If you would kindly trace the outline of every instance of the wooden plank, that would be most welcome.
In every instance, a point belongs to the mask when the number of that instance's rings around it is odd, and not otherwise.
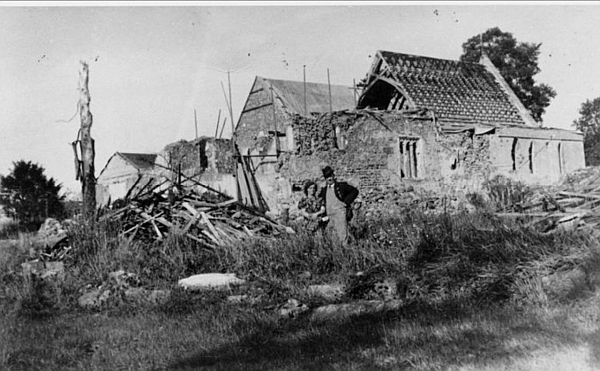
[[[189,203],[185,201],[180,204],[194,216],[198,216],[200,215],[198,211]]]
[[[525,212],[502,212],[500,213],[495,213],[495,215],[505,217],[544,217],[548,216],[548,212],[527,213]],[[554,214],[552,215],[556,215],[558,214]]]
[[[234,199],[230,200],[229,200],[213,205],[220,208],[227,206],[229,206],[233,204],[236,204],[238,201]]]
[[[103,221],[108,219],[113,218],[117,216],[126,210],[130,208],[130,205],[126,205],[128,206],[125,206],[116,210],[106,214],[100,217],[100,220]]]
[[[127,230],[121,233],[124,235],[130,232],[144,224],[162,215],[164,213],[162,212],[161,212],[155,216],[150,218],[151,219],[146,219],[134,226]]]
[[[248,227],[244,225],[243,228],[244,231],[246,232],[248,236],[253,237],[256,235],[249,229],[248,228]]]
[[[218,221],[215,223],[215,227],[217,227],[227,235],[227,237],[233,237],[238,239],[245,236],[243,232],[232,227],[225,222]],[[233,239],[232,242],[236,242]]]
[[[200,212],[201,218],[203,223],[207,225],[210,231],[215,238],[219,243],[220,244],[222,244],[222,242],[219,237],[219,233],[218,232],[212,224],[205,213],[204,212]]]
[[[184,227],[182,231],[184,232],[182,233],[187,233],[191,227],[192,225],[196,224],[199,218],[199,215],[193,215],[192,217]]]
[[[222,245],[222,243],[207,230],[202,230],[202,232],[200,232],[206,236],[218,246]]]
[[[272,105],[272,103],[271,102],[256,106],[243,110],[242,113],[246,113],[249,112],[262,108],[267,107]]]
[[[159,241],[160,240],[163,239],[163,235],[162,234],[158,228],[154,220],[150,220],[150,222],[152,225],[154,229],[154,230],[158,236]]]
[[[560,192],[557,194],[572,197],[577,197],[589,199],[590,198],[596,199],[600,199],[600,195],[598,195],[590,193],[585,194],[572,192],[566,192],[562,191],[564,192]]]
[[[200,243],[206,247],[212,250],[214,250],[219,245],[213,245],[207,241],[203,240],[200,239],[188,233],[186,233],[185,236],[195,241]]]

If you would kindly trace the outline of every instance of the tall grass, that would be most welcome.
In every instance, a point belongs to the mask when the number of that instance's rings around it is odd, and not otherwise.
[[[243,278],[262,284],[270,299],[275,301],[298,295],[306,285],[325,283],[349,284],[357,272],[374,273],[398,283],[405,299],[440,303],[448,301],[466,301],[477,304],[508,301],[544,304],[549,302],[541,283],[543,276],[577,267],[584,270],[590,282],[600,275],[597,268],[600,257],[597,240],[578,232],[560,232],[553,234],[543,234],[487,213],[474,213],[427,215],[417,211],[381,220],[358,219],[354,224],[355,241],[346,247],[333,241],[325,234],[311,234],[301,231],[294,235],[261,239],[251,239],[212,250],[182,236],[172,235],[162,241],[146,244],[121,238],[119,225],[114,223],[97,224],[93,228],[82,223],[71,226],[69,231],[74,250],[66,264],[67,276],[61,291],[61,302],[68,306],[75,303],[76,298],[86,286],[96,286],[105,281],[109,272],[122,269],[137,274],[145,287],[172,288],[179,279],[193,274],[213,272],[232,272]],[[587,290],[582,286],[581,295]]]
[[[497,361],[499,348],[505,358],[513,351],[506,344],[518,344],[520,354],[536,348],[531,342],[565,340],[576,345],[578,333],[565,325],[563,319],[539,318],[539,313],[553,313],[545,307],[555,300],[547,295],[541,279],[545,276],[577,268],[585,272],[589,284],[598,283],[600,256],[597,239],[579,232],[562,232],[543,234],[487,213],[426,215],[419,212],[408,212],[385,220],[357,219],[353,228],[356,240],[346,247],[332,241],[325,235],[304,233],[268,239],[248,240],[211,251],[183,236],[174,235],[152,244],[143,244],[120,237],[118,224],[72,225],[69,231],[74,250],[66,264],[67,274],[61,288],[58,315],[45,317],[43,321],[19,318],[7,301],[1,302],[0,336],[8,340],[0,343],[0,365],[32,367],[41,362],[57,369],[67,363],[71,369],[86,369],[192,367],[279,369],[331,368],[334,364],[344,369],[395,368],[442,369],[448,365],[468,364],[474,351],[482,362]],[[233,272],[259,286],[262,304],[234,305],[224,300],[224,294],[191,295],[175,290],[168,304],[156,309],[122,310],[94,316],[74,309],[77,297],[87,285],[97,285],[106,280],[108,273],[119,269],[138,274],[145,287],[174,287],[178,279],[196,273]],[[405,286],[401,293],[406,303],[396,312],[315,324],[304,317],[291,322],[279,319],[274,308],[291,297],[312,305],[311,299],[303,294],[307,285],[321,283],[351,284],[357,271],[389,278]],[[11,245],[17,256],[0,262],[16,272],[28,254],[27,239]],[[597,323],[597,299],[586,298],[590,304],[585,323]],[[585,283],[570,293],[570,298],[585,296],[592,289]],[[27,301],[23,295],[10,302]],[[525,311],[514,306],[529,305]]]

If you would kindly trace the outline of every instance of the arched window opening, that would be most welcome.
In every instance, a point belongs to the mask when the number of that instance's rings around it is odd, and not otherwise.
[[[418,177],[418,169],[417,146],[418,138],[406,137],[399,137],[399,174],[401,178],[411,178],[413,179]]]
[[[533,174],[534,171],[533,166],[534,153],[533,150],[533,142],[530,142],[528,153],[529,165],[529,169],[531,174]]]
[[[512,169],[514,171],[518,170],[517,169],[516,162],[516,151],[518,140],[517,138],[513,138],[513,141],[511,151]]]
[[[563,172],[563,165],[562,152],[561,143],[558,143],[557,152],[558,152],[558,156],[559,172],[561,175]]]

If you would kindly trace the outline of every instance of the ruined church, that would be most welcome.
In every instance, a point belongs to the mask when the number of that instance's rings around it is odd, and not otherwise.
[[[237,124],[235,140],[241,154],[247,158],[267,204],[274,213],[291,206],[304,181],[321,178],[320,170],[326,163],[335,168],[338,175],[363,190],[383,186],[411,187],[442,192],[466,192],[480,189],[482,182],[498,174],[529,184],[554,184],[571,171],[585,166],[582,134],[575,131],[543,127],[533,119],[488,58],[484,55],[478,64],[382,51],[378,51],[357,96],[351,87],[256,78]]]

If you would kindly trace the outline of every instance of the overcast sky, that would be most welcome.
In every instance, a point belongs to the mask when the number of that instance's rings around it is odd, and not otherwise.
[[[14,160],[29,160],[44,166],[47,174],[77,194],[81,189],[74,179],[73,154],[69,143],[75,140],[79,126],[79,116],[66,123],[77,112],[79,60],[90,62],[91,111],[94,117],[92,135],[96,141],[96,176],[114,152],[157,152],[170,142],[195,138],[193,109],[197,109],[199,135],[214,135],[218,110],[227,111],[220,82],[227,86],[227,69],[231,72],[234,117],[236,121],[255,76],[302,81],[302,65],[307,65],[307,81],[327,83],[326,69],[330,67],[332,84],[351,85],[366,74],[374,51],[381,49],[446,59],[458,59],[462,51],[461,44],[469,38],[495,26],[514,35],[520,41],[542,43],[537,81],[549,84],[558,92],[544,117],[544,125],[569,129],[576,118],[581,103],[600,96],[600,36],[597,31],[600,18],[600,4],[537,3],[528,5],[443,3],[405,5],[267,6],[189,6],[108,6],[0,7],[0,139],[0,174],[7,175]],[[229,121],[223,136],[230,137],[231,127]]]

